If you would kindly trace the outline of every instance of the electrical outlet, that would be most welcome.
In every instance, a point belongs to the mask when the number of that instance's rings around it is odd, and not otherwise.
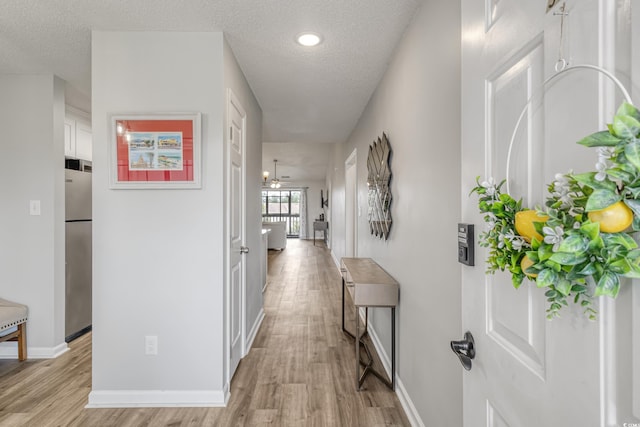
[[[156,336],[145,336],[145,355],[157,355],[158,353],[158,337]]]

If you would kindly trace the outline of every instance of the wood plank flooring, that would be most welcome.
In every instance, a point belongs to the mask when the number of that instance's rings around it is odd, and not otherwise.
[[[318,242],[316,247],[311,241],[289,240],[287,249],[281,252],[270,251],[268,284],[264,296],[265,318],[250,352],[241,362],[232,382],[230,402],[226,408],[149,408],[127,409],[84,409],[91,386],[91,333],[71,343],[69,352],[55,360],[17,362],[10,360],[0,360],[0,427],[27,426],[41,427],[56,426],[100,427],[179,426],[410,426],[409,422],[395,394],[372,376],[368,377],[361,392],[355,392],[355,377],[354,343],[341,332],[341,291],[339,274],[325,246]],[[352,325],[354,313],[351,309],[347,321]]]

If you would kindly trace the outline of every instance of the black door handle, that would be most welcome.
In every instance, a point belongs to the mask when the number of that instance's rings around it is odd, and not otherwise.
[[[470,370],[472,366],[471,360],[475,358],[475,345],[473,337],[471,332],[467,331],[464,335],[464,339],[459,341],[451,341],[450,343],[452,351],[458,356],[461,363],[466,370]]]

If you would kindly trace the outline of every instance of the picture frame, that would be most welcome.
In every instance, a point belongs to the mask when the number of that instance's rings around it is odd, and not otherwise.
[[[321,204],[321,209],[328,208],[328,203],[329,203],[328,199],[329,195],[329,191],[327,189],[327,198],[324,198],[323,191],[323,189],[320,190]]]
[[[112,114],[109,119],[110,136],[109,141],[109,160],[110,189],[194,189],[201,188],[201,113],[160,113],[158,114]]]

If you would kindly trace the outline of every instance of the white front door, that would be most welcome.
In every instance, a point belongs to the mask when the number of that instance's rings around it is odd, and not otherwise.
[[[543,206],[546,187],[558,172],[595,170],[596,154],[576,144],[579,139],[604,127],[612,118],[620,98],[614,88],[596,72],[587,70],[567,73],[542,89],[544,80],[555,73],[554,67],[560,56],[573,64],[594,64],[613,70],[628,67],[628,52],[629,22],[625,17],[626,1],[590,0],[568,0],[561,32],[560,0],[548,14],[545,7],[554,0],[462,0],[462,15],[462,130],[463,221],[476,224],[476,235],[485,229],[475,194],[467,198],[477,176],[492,177],[498,182],[505,178],[508,146],[520,112],[530,96],[534,95],[532,107],[518,128],[509,173],[510,192],[530,207]],[[464,427],[492,426],[509,427],[613,426],[638,422],[640,396],[639,343],[630,341],[633,333],[638,341],[640,307],[631,284],[624,285],[617,303],[606,299],[597,302],[598,321],[587,321],[579,307],[564,308],[561,319],[546,320],[544,291],[528,281],[515,291],[508,274],[485,275],[486,250],[477,244],[475,267],[463,267],[462,288],[463,332],[469,330],[475,338],[476,356],[471,370],[463,374]]]
[[[228,141],[227,150],[228,160],[227,164],[228,200],[228,219],[227,226],[229,238],[229,254],[227,298],[228,304],[228,325],[230,347],[228,380],[230,381],[241,359],[244,355],[245,331],[244,319],[245,279],[244,245],[245,237],[245,189],[244,176],[245,126],[246,114],[231,90],[229,88],[227,110],[228,120],[227,133]]]

